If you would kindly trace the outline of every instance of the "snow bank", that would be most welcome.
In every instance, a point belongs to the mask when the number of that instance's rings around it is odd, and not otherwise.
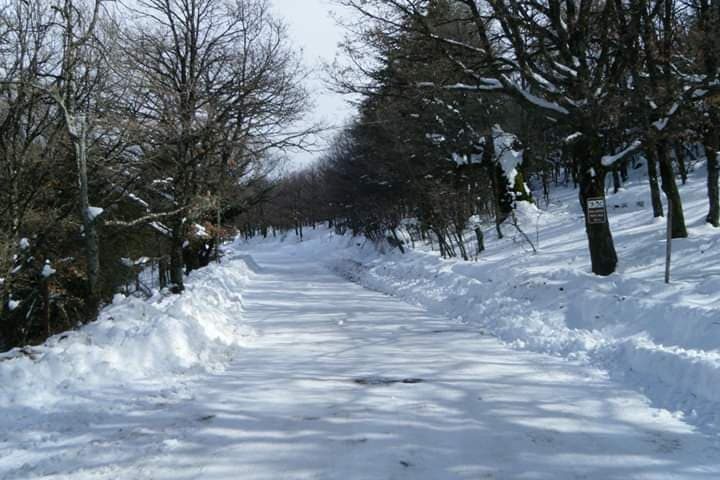
[[[706,208],[704,169],[700,164],[687,185],[681,187],[690,238],[674,241],[672,284],[663,284],[665,222],[653,219],[646,179],[639,178],[608,199],[609,213],[620,261],[619,272],[609,277],[594,276],[590,271],[584,225],[574,189],[561,187],[555,191],[552,205],[541,210],[522,202],[517,216],[522,227],[539,249],[534,256],[523,238],[509,226],[505,228],[506,238],[498,241],[490,225],[486,232],[486,250],[475,263],[441,259],[435,251],[417,249],[403,255],[396,251],[382,253],[366,240],[337,236],[327,231],[309,233],[300,251],[329,263],[335,270],[369,288],[394,295],[465,322],[476,322],[504,341],[516,347],[582,360],[607,369],[612,375],[645,392],[657,406],[687,414],[700,426],[720,429],[720,232],[704,224]],[[265,248],[256,243],[249,248]],[[283,248],[277,242],[270,248]]]
[[[99,384],[117,384],[146,379],[172,383],[172,376],[196,369],[217,371],[222,368],[239,348],[249,342],[254,332],[242,324],[243,305],[241,293],[253,271],[241,257],[235,257],[220,265],[214,264],[190,274],[187,283],[187,291],[180,295],[171,295],[157,292],[148,300],[117,295],[112,304],[103,309],[97,321],[78,330],[54,336],[41,346],[24,349],[24,354],[17,350],[0,355],[0,408],[11,406],[47,407],[55,403],[68,401],[80,391],[89,391]]]

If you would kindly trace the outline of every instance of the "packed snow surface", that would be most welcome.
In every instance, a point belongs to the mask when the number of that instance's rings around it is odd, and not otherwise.
[[[95,324],[34,350],[35,356],[0,361],[2,422],[0,433],[0,479],[23,479],[379,479],[717,479],[720,475],[720,444],[673,413],[652,407],[647,397],[609,378],[606,372],[578,361],[513,349],[494,338],[479,322],[454,319],[364,288],[337,275],[316,259],[319,245],[329,246],[326,233],[307,245],[262,243],[241,253],[241,244],[228,248],[225,263],[194,273],[183,296],[157,296],[147,303],[119,298]]]
[[[655,405],[683,415],[687,421],[716,435],[720,428],[720,231],[704,223],[707,210],[704,164],[699,162],[686,185],[680,186],[690,238],[673,240],[672,283],[664,284],[665,219],[653,219],[646,178],[639,175],[616,194],[608,194],[609,217],[619,258],[618,272],[606,278],[591,274],[583,218],[577,199],[577,189],[560,187],[553,190],[549,205],[540,199],[541,208],[521,201],[516,211],[520,226],[539,252],[533,255],[530,245],[511,225],[505,225],[505,239],[497,239],[492,225],[485,228],[486,250],[472,261],[444,260],[427,245],[417,244],[406,255],[386,247],[384,252],[366,240],[337,235],[325,230],[306,234],[307,241],[297,248],[330,266],[342,275],[375,290],[390,294],[438,313],[482,327],[514,348],[552,354],[606,369],[613,378],[644,392]],[[296,242],[291,235],[284,242]]]

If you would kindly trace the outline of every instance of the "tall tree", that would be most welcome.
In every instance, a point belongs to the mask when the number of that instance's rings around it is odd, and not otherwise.
[[[289,44],[284,26],[271,17],[267,1],[260,0],[173,0],[140,0],[136,12],[142,19],[141,25],[129,27],[126,36],[128,69],[135,83],[135,96],[142,99],[143,115],[140,121],[146,158],[152,163],[156,184],[177,212],[169,221],[171,236],[171,280],[177,291],[183,290],[183,247],[189,219],[213,206],[198,200],[214,188],[216,192],[226,189],[227,169],[234,165],[236,172],[246,168],[248,158],[256,158],[272,150],[302,144],[308,136],[309,130],[293,131],[289,128],[306,106],[306,95],[301,86],[301,70]]]
[[[465,41],[445,35],[427,16],[432,1],[370,1],[348,0],[343,3],[376,23],[378,29],[388,35],[410,28],[441,46],[447,58],[463,78],[462,88],[479,92],[493,91],[511,96],[527,108],[537,111],[576,134],[572,149],[577,166],[580,186],[580,200],[584,211],[588,198],[604,197],[604,180],[608,169],[602,160],[606,152],[603,138],[614,126],[615,117],[611,115],[618,103],[617,86],[624,71],[624,57],[617,52],[623,48],[619,34],[613,27],[614,4],[585,2],[580,7],[573,1],[550,1],[547,5],[531,1],[518,2],[462,0],[447,3],[454,5],[444,23],[455,23],[473,32]],[[617,256],[608,222],[598,224],[587,221],[586,226],[593,273],[607,275],[615,271]]]

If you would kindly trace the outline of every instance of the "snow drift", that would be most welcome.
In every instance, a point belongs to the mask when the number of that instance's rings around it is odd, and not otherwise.
[[[230,257],[222,265],[212,265],[192,273],[187,281],[187,290],[181,296],[155,292],[151,299],[116,296],[112,304],[103,309],[97,321],[77,330],[54,336],[41,346],[14,350],[0,356],[0,408],[11,406],[46,407],[61,401],[66,402],[80,391],[89,391],[99,384],[120,384],[146,379],[169,382],[172,375],[195,369],[217,370],[223,367],[240,346],[245,345],[253,335],[252,330],[242,324],[242,291],[253,269],[243,257]]]

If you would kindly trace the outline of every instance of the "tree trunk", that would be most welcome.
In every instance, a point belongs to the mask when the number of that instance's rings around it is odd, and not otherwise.
[[[706,221],[716,228],[720,226],[720,202],[718,188],[718,183],[720,175],[720,105],[715,103],[709,106],[708,115],[705,120],[703,144],[707,159],[707,188],[709,204],[709,208]],[[701,35],[705,75],[711,78],[717,74],[720,63],[720,51],[717,32],[720,15],[720,3],[712,0],[703,0],[697,3],[698,8],[698,25]]]
[[[720,198],[718,185],[720,178],[720,152],[705,148],[708,153],[707,168],[707,185],[709,205],[709,209],[706,221],[714,227],[720,227]]]
[[[14,275],[12,273],[15,267],[15,261],[18,257],[16,253],[20,241],[19,226],[20,224],[18,216],[14,216],[13,223],[12,232],[5,247],[5,251],[1,253],[0,261],[7,261],[7,270],[2,272],[4,280],[0,285],[0,320],[6,312],[5,310],[10,298],[10,294],[12,290]],[[2,328],[2,321],[0,325]]]
[[[619,172],[617,168],[614,168],[612,172],[613,186],[613,193],[616,194],[618,193],[621,187],[621,181]]]
[[[672,231],[673,230],[672,223],[674,212],[672,200],[668,199],[669,203],[668,207],[668,211],[666,241],[666,252],[665,273],[665,277],[664,279],[666,284],[670,284],[671,255],[672,257],[672,240],[673,236]]]
[[[653,211],[653,218],[664,217],[663,209],[658,180],[656,149],[651,145],[646,151],[648,173],[648,177],[650,186],[651,200]]]
[[[77,88],[76,81],[77,67],[76,63],[81,47],[93,37],[94,17],[89,24],[89,30],[80,34],[75,29],[83,23],[79,15],[76,19],[75,14],[79,11],[73,1],[66,1],[61,9],[56,9],[62,16],[64,21],[63,44],[63,53],[61,75],[63,82],[61,90],[51,94],[53,98],[61,109],[65,120],[65,125],[73,144],[78,173],[80,213],[83,224],[88,288],[87,303],[92,310],[96,309],[99,303],[100,287],[100,271],[99,248],[96,217],[90,211],[87,170],[87,128],[85,115],[77,112]],[[94,4],[99,7],[99,1]],[[84,39],[77,42],[77,38]]]
[[[170,276],[171,290],[175,293],[181,293],[184,289],[184,265],[182,247],[182,243],[178,244],[174,239],[171,247],[170,260]]]
[[[396,245],[399,249],[402,254],[406,253],[405,252],[402,241],[400,240],[398,236],[395,228],[391,228],[391,233]]]
[[[184,289],[184,258],[183,254],[184,232],[184,222],[183,218],[177,218],[173,225],[170,249],[170,276],[171,290],[175,293],[181,293]]]
[[[441,256],[444,258],[450,258],[455,256],[454,252],[451,248],[450,244],[446,240],[444,235],[440,229],[434,228],[432,229],[435,234],[437,238]]]
[[[681,178],[682,184],[685,185],[687,181],[687,168],[685,160],[685,151],[683,143],[681,140],[675,141],[675,154],[677,159],[679,171]]]
[[[52,333],[51,321],[50,308],[50,298],[51,300],[49,285],[49,280],[47,277],[41,276],[40,281],[40,287],[42,298],[43,305],[42,310],[42,315],[47,337],[50,337]]]
[[[494,138],[491,133],[485,136],[482,160],[488,172],[494,194],[496,231],[497,229],[498,238],[503,239],[501,228],[502,223],[507,219],[512,211],[513,205],[513,198],[509,190],[509,185],[501,166],[495,160]]]
[[[626,182],[629,180],[628,165],[628,161],[626,160],[621,162],[620,169],[621,178],[622,182]]]
[[[704,139],[704,147],[707,158],[707,186],[709,205],[709,209],[706,221],[714,227],[720,227],[720,194],[719,190],[720,170],[720,131],[719,127],[713,126],[707,132]]]
[[[163,256],[158,263],[158,283],[161,290],[167,286],[167,269],[166,260]]]
[[[571,171],[573,183],[573,189],[577,189],[579,185],[579,176],[578,167],[576,163],[574,163],[573,162]]]
[[[665,140],[657,143],[657,152],[659,161],[662,184],[662,188],[668,200],[668,209],[672,208],[672,238],[687,238],[688,235],[685,223],[682,202],[676,182],[671,159],[668,153],[668,146]]]
[[[592,270],[593,274],[606,276],[615,272],[618,261],[610,228],[606,214],[606,222],[598,224],[590,224],[587,215],[587,200],[590,198],[604,198],[604,174],[598,174],[597,171],[594,177],[591,173],[582,171],[579,176],[580,196],[580,200],[586,219],[586,230],[591,260]]]
[[[458,244],[458,248],[461,256],[464,261],[468,261],[469,259],[465,245],[462,228],[456,228],[455,231],[456,243]]]
[[[575,164],[578,165],[579,198],[585,217],[586,231],[591,260],[592,272],[597,275],[607,276],[615,272],[618,260],[606,210],[605,215],[605,221],[601,223],[590,223],[588,216],[587,203],[589,198],[600,198],[605,201],[604,185],[606,172],[600,168],[600,162],[601,150],[600,146],[586,141],[576,143],[575,152]]]
[[[221,263],[220,247],[221,241],[220,235],[222,222],[222,203],[223,197],[222,180],[221,184],[218,190],[218,196],[216,214],[216,230],[214,234],[214,250],[213,255],[214,259],[217,263]]]
[[[75,149],[78,174],[81,216],[83,222],[88,288],[88,304],[91,309],[97,308],[99,301],[99,287],[100,271],[99,248],[96,218],[90,210],[87,170],[86,123],[84,116],[79,115],[75,117],[69,116],[68,121],[75,121],[77,125],[69,126]]]
[[[485,250],[484,241],[484,236],[481,228],[479,226],[474,229],[477,241],[477,245],[476,254],[477,256]]]

